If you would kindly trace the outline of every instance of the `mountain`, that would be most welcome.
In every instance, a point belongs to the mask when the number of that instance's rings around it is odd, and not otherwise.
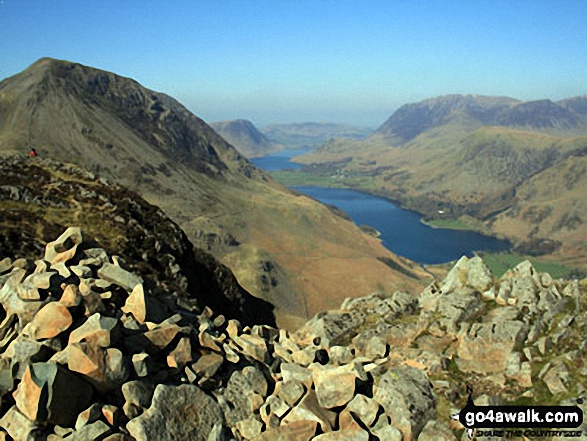
[[[389,139],[391,143],[402,145],[433,128],[449,124],[458,124],[472,131],[482,126],[501,126],[520,129],[544,131],[560,134],[574,130],[587,135],[587,113],[585,109],[585,97],[561,101],[557,103],[547,100],[542,100],[523,102],[511,98],[470,95],[446,95],[417,103],[404,105],[391,115],[377,130],[375,134]]]
[[[74,165],[61,163],[47,159],[17,156],[0,159],[0,258],[31,259],[71,225],[79,225],[91,240],[85,241],[93,247],[104,248],[108,254],[124,256],[124,266],[142,278],[150,278],[153,291],[164,292],[180,305],[195,312],[201,312],[207,307],[247,324],[275,324],[272,305],[249,294],[237,282],[232,272],[209,254],[194,247],[179,226],[168,218],[160,209],[148,203],[137,194],[115,183],[110,182]]]
[[[0,152],[6,154],[27,151],[32,144],[42,157],[80,165],[99,175],[135,191],[151,204],[161,207],[183,230],[196,247],[209,252],[232,271],[240,284],[246,291],[275,305],[278,322],[294,324],[346,298],[366,294],[380,289],[391,290],[408,288],[424,284],[427,275],[410,262],[399,258],[385,249],[378,240],[364,233],[352,223],[315,201],[278,185],[265,173],[257,169],[211,128],[171,97],[145,88],[133,80],[75,63],[50,59],[41,59],[23,72],[0,82]]]
[[[238,120],[215,122],[211,123],[210,126],[241,153],[248,158],[253,158],[267,155],[283,149],[283,145],[271,141],[253,125],[250,121],[240,119]]]
[[[345,176],[345,184],[373,191],[396,200],[406,207],[422,213],[428,220],[474,217],[484,230],[511,239],[520,252],[544,255],[551,259],[582,269],[587,268],[587,244],[575,238],[587,236],[587,180],[584,175],[587,158],[587,98],[580,97],[554,102],[547,100],[524,102],[508,98],[467,95],[450,95],[402,106],[366,141],[331,140],[315,151],[294,159],[299,162],[316,165],[311,170],[332,176]]]
[[[309,149],[317,147],[332,138],[364,139],[372,134],[372,130],[364,127],[324,122],[306,122],[302,123],[280,124],[273,124],[260,129],[269,139],[287,146],[289,149]]]

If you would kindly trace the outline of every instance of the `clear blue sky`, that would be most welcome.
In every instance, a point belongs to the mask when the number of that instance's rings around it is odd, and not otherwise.
[[[454,0],[450,1],[336,0],[198,0],[188,1],[112,0],[0,0],[0,78],[11,76],[44,56],[79,62],[136,79],[146,87],[172,95],[206,121],[246,118],[260,126],[276,122],[329,121],[378,126],[400,105],[443,94],[462,93],[509,96],[525,100],[545,98],[558,99],[587,93],[587,0]]]

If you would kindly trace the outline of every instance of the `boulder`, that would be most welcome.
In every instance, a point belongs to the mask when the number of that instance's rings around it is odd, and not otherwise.
[[[78,246],[83,242],[83,236],[79,227],[70,227],[54,241],[47,244],[45,252],[44,259],[52,264],[52,265],[61,262],[67,262],[75,256]]]
[[[196,386],[192,385],[170,386],[161,384],[156,387],[150,407],[141,415],[129,421],[126,427],[131,436],[138,441],[158,440],[163,441],[185,440],[206,441],[215,424],[223,421],[223,415],[217,402]]]
[[[393,367],[380,377],[374,388],[374,401],[382,406],[386,415],[390,417],[390,423],[401,431],[405,439],[416,439],[425,424],[436,416],[436,401],[430,381],[425,373],[413,367],[403,366]]]
[[[34,363],[28,366],[18,387],[14,394],[16,405],[21,412],[32,421],[43,424],[48,423],[72,427],[79,413],[85,409],[91,403],[93,394],[91,386],[83,380],[55,363]]]

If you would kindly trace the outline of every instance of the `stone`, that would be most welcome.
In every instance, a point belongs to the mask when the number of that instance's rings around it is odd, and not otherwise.
[[[239,421],[235,424],[235,428],[240,434],[244,439],[250,439],[260,434],[263,427],[263,423],[262,423],[253,417],[247,418],[249,419]]]
[[[557,395],[566,393],[569,391],[565,385],[565,381],[568,381],[568,370],[564,364],[565,363],[557,363],[552,366],[542,377],[542,379],[547,386],[549,390],[553,395]]]
[[[243,334],[239,336],[233,337],[233,342],[242,348],[242,353],[246,356],[250,357],[262,363],[266,361],[267,353],[267,348],[266,343],[264,339],[257,336],[251,335]]]
[[[86,425],[94,422],[98,420],[102,417],[102,405],[95,403],[88,408],[79,414],[75,423],[75,430],[78,431]]]
[[[30,440],[29,436],[37,427],[34,422],[33,422],[18,410],[17,406],[12,406],[4,415],[0,420],[0,427],[4,429],[10,436],[13,440]]]
[[[32,421],[39,423],[49,423],[72,427],[78,414],[89,405],[92,399],[92,386],[55,363],[48,363],[34,363],[27,366],[23,378],[14,394],[16,405],[20,411]]]
[[[436,401],[430,381],[425,373],[417,369],[404,365],[397,367],[393,367],[380,377],[378,382],[374,387],[374,400],[382,406],[385,412],[391,418],[391,424],[400,430],[406,439],[415,439],[427,422],[436,416]]]
[[[59,301],[59,303],[68,308],[78,306],[82,300],[82,296],[77,286],[72,284],[68,284],[65,288]]]
[[[55,337],[70,327],[73,322],[73,318],[67,308],[58,302],[52,302],[47,304],[42,308],[38,312],[23,332],[25,335],[29,335],[36,340],[42,340]]]
[[[152,399],[155,388],[153,384],[138,380],[135,380],[122,384],[121,391],[125,400],[125,404],[123,406],[123,413],[130,419],[134,418],[142,413],[143,411],[151,406]]]
[[[47,244],[45,252],[44,259],[52,264],[52,265],[61,262],[66,262],[75,256],[78,246],[82,243],[83,239],[80,227],[70,227],[60,236],[54,241]]]
[[[58,363],[67,365],[69,370],[80,374],[102,393],[106,393],[118,387],[128,378],[129,370],[124,356],[120,350],[116,348],[104,348],[85,342],[69,344],[64,350],[54,355],[50,360]]]
[[[464,372],[475,372],[483,374],[499,373],[506,369],[508,357],[512,351],[520,349],[527,335],[527,326],[518,320],[506,320],[501,322],[491,323],[474,323],[467,334],[461,340],[458,347],[456,362],[460,370]]]
[[[142,353],[132,355],[132,363],[135,371],[138,377],[146,377],[151,372],[152,368],[152,364],[150,355],[146,353],[142,352]]]
[[[357,377],[355,372],[348,367],[351,365],[343,365],[343,366],[332,368],[317,368],[313,370],[313,380],[315,387],[318,400],[321,406],[327,409],[345,405],[353,398],[355,391],[355,381]]]
[[[294,378],[287,381],[283,381],[279,383],[280,387],[278,392],[278,396],[283,399],[283,400],[288,406],[293,407],[303,396],[306,393],[307,389],[302,382]]]
[[[201,356],[196,362],[191,365],[191,369],[199,376],[205,378],[209,378],[215,375],[222,365],[225,359],[219,354],[214,353],[210,353]]]
[[[351,429],[342,429],[334,432],[330,432],[326,433],[316,436],[313,440],[320,441],[369,441],[369,433],[359,427]]]
[[[104,316],[99,313],[94,313],[79,327],[70,333],[68,344],[83,342],[87,342],[99,347],[105,348],[110,346],[117,341],[115,331],[119,322],[114,318]]]
[[[231,376],[227,384],[223,394],[224,399],[229,403],[230,410],[226,416],[228,424],[233,424],[241,420],[246,419],[255,411],[261,407],[267,394],[268,386],[267,381],[260,370],[252,366],[246,366],[240,371],[234,371]]]
[[[126,301],[124,306],[120,309],[124,312],[128,314],[132,314],[138,323],[143,323],[147,320],[148,314],[147,300],[142,283],[138,283],[132,290]]]
[[[330,359],[334,363],[340,365],[347,364],[351,362],[354,356],[351,350],[348,346],[332,346],[329,353]]]
[[[319,424],[323,432],[327,432],[332,431],[336,421],[337,414],[334,412],[323,408],[320,404],[314,391],[310,390],[304,397],[301,402],[290,411],[284,418],[282,422],[283,423],[289,424],[296,421],[307,420],[314,420]]]
[[[183,440],[206,441],[215,424],[223,421],[223,415],[218,404],[195,385],[168,386],[160,384],[156,387],[150,407],[141,415],[129,421],[126,427],[131,436],[138,441],[156,440],[163,441]]]
[[[15,314],[22,328],[30,322],[41,308],[45,305],[46,301],[26,301],[20,298],[18,294],[18,289],[22,280],[27,272],[23,269],[19,268],[14,268],[6,280],[4,284],[0,289],[0,303],[8,316]]]
[[[379,416],[376,422],[370,430],[373,435],[377,436],[380,440],[391,441],[403,441],[404,439],[402,432],[391,424],[391,418],[384,413]]]
[[[111,428],[105,422],[101,421],[95,421],[91,423],[83,426],[80,430],[76,430],[71,436],[66,438],[66,440],[77,441],[82,441],[103,439],[111,430]]]
[[[287,424],[283,424],[279,426],[268,430],[253,438],[253,441],[309,441],[314,438],[317,429],[317,425],[316,421],[310,420],[300,420]]]
[[[96,274],[102,279],[120,286],[128,292],[132,292],[137,285],[143,283],[143,279],[125,270],[119,266],[105,262]]]
[[[435,420],[430,420],[423,429],[416,440],[421,441],[458,441],[454,434],[447,425]]]
[[[372,425],[375,421],[375,419],[379,410],[379,405],[372,399],[365,396],[361,394],[357,394],[348,404],[346,407],[346,411],[351,412],[357,416],[364,425],[368,427]]]
[[[192,351],[192,346],[189,337],[182,337],[179,341],[177,345],[171,352],[167,357],[167,365],[172,368],[182,368],[193,360]]]

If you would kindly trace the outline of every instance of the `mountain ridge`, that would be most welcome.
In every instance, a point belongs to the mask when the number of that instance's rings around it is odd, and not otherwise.
[[[270,141],[267,137],[256,128],[252,122],[242,119],[223,121],[209,123],[212,128],[248,158],[253,158],[267,155],[276,152],[285,148],[283,145]]]
[[[222,263],[230,268],[246,291],[271,302],[281,313],[295,321],[327,307],[329,301],[339,302],[341,294],[325,274],[340,274],[339,280],[348,285],[346,296],[365,294],[379,286],[391,289],[421,285],[428,276],[408,261],[398,258],[383,247],[379,241],[363,233],[354,225],[316,202],[282,187],[251,163],[203,121],[172,98],[145,88],[133,80],[78,64],[45,58],[22,73],[0,82],[0,149],[4,154],[27,151],[33,145],[41,156],[78,164],[101,176],[119,183],[138,193],[150,203],[160,207],[181,227],[195,246],[211,253]],[[418,277],[411,278],[394,271],[380,261],[378,257],[388,257]]]

